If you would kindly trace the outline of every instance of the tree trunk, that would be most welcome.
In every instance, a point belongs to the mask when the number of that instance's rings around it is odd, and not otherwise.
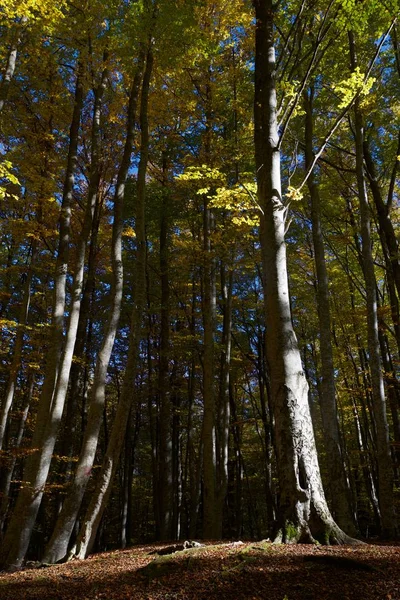
[[[378,329],[379,339],[386,386],[387,394],[391,417],[393,436],[395,444],[392,453],[394,461],[396,484],[399,478],[400,456],[400,417],[399,413],[400,407],[400,383],[395,372],[389,346],[388,340],[381,327]]]
[[[9,377],[4,400],[1,405],[0,416],[0,451],[3,447],[4,439],[9,412],[12,406],[13,401],[18,378],[18,374],[20,370],[24,338],[24,327],[27,323],[31,296],[31,285],[33,274],[33,268],[35,264],[37,253],[37,241],[35,240],[32,245],[30,266],[29,266],[22,292],[22,302],[13,352],[12,360],[9,369]]]
[[[63,467],[60,474],[60,479],[65,484],[71,478],[73,471],[73,457],[78,455],[82,440],[82,433],[85,427],[79,427],[80,419],[80,412],[84,410],[85,401],[87,397],[88,379],[87,375],[90,365],[91,345],[91,329],[93,314],[93,300],[95,291],[96,269],[97,237],[100,223],[101,211],[101,194],[98,194],[94,213],[87,266],[87,276],[83,292],[73,359],[70,375],[69,387],[63,419],[63,430],[59,445],[59,453],[63,458]]]
[[[149,48],[147,55],[146,64],[143,80],[140,115],[141,142],[137,186],[136,223],[137,261],[135,300],[132,316],[129,349],[123,387],[114,420],[107,449],[99,476],[76,543],[69,554],[83,560],[92,549],[100,522],[108,501],[122,448],[124,443],[124,437],[133,399],[132,391],[135,385],[142,329],[143,314],[145,307],[146,285],[146,249],[145,226],[145,189],[149,142],[148,123],[148,99],[150,82],[153,63],[153,56]]]
[[[319,399],[320,403],[329,478],[328,484],[333,516],[340,527],[350,534],[355,535],[354,515],[351,508],[349,484],[344,466],[344,460],[338,420],[334,368],[331,335],[331,322],[329,284],[325,258],[321,219],[321,200],[314,168],[307,179],[311,203],[311,211],[312,233],[317,281],[317,304],[320,339],[321,378]],[[313,146],[313,88],[305,96],[305,169],[307,173],[314,159]]]
[[[242,536],[243,530],[243,508],[242,504],[243,498],[243,476],[244,472],[243,459],[241,451],[241,428],[238,421],[236,406],[236,399],[233,393],[232,385],[229,385],[229,391],[230,411],[232,415],[233,427],[232,438],[233,436],[233,452],[234,460],[232,478],[232,489],[231,500],[232,512],[234,516],[233,525],[234,536],[238,539]]]
[[[15,508],[6,533],[0,556],[0,568],[14,568],[20,566],[26,554],[46,482],[55,440],[55,432],[52,413],[52,406],[62,351],[67,269],[69,249],[70,220],[75,168],[77,159],[78,135],[83,99],[83,73],[82,64],[78,63],[74,108],[70,131],[70,140],[63,194],[59,223],[59,239],[53,300],[52,331],[48,351],[48,356],[45,374],[31,447],[36,450],[27,457],[22,480],[27,483],[20,490]]]
[[[392,319],[398,350],[400,354],[400,309],[399,305],[400,291],[400,271],[399,248],[396,236],[389,212],[389,199],[387,204],[384,203],[382,193],[376,173],[375,166],[370,152],[368,143],[364,139],[363,148],[363,152],[366,168],[366,172],[369,182],[377,214],[379,226],[379,232],[386,268],[386,272]],[[400,162],[396,159],[396,163]]]
[[[214,267],[211,255],[211,231],[212,215],[206,198],[204,202],[203,225],[203,243],[204,255],[203,278],[203,300],[202,304],[204,337],[203,374],[203,402],[204,406],[202,432],[203,454],[203,538],[208,539],[214,539],[218,537],[218,530],[216,510],[216,446],[214,381],[214,324],[215,302]]]
[[[167,170],[167,159],[164,153],[162,166],[163,174],[163,182],[160,230],[160,260],[161,296],[160,352],[158,386],[159,390],[160,412],[159,426],[158,481],[159,510],[158,511],[159,523],[158,527],[161,540],[175,539],[173,528],[173,487],[172,474],[171,397],[168,374],[169,368],[170,337],[169,284],[168,211]]]
[[[393,470],[391,459],[385,395],[379,344],[376,284],[372,251],[369,207],[364,174],[363,159],[364,129],[359,97],[357,98],[354,105],[356,148],[356,169],[361,222],[362,256],[366,289],[368,344],[370,370],[371,378],[373,411],[376,427],[377,462],[378,466],[378,494],[381,517],[382,536],[393,538],[396,534],[397,528],[393,500]],[[349,31],[350,53],[353,71],[357,65],[354,35]]]
[[[230,418],[229,388],[230,382],[231,341],[232,335],[232,303],[233,271],[229,269],[228,276],[228,281],[226,281],[225,265],[221,264],[221,284],[223,320],[221,344],[222,348],[220,360],[219,395],[218,399],[217,456],[216,524],[217,525],[216,536],[219,540],[222,536],[223,530],[223,515],[228,483],[229,434]]]
[[[20,420],[16,437],[15,442],[12,448],[12,453],[11,455],[1,469],[0,476],[0,538],[3,531],[9,505],[10,497],[9,497],[11,485],[17,460],[17,453],[14,451],[21,447],[26,423],[32,401],[34,386],[34,375],[31,371],[28,376],[26,385],[27,389],[26,398],[21,413]]]
[[[87,484],[89,480],[96,452],[99,434],[104,410],[106,378],[120,315],[123,287],[122,252],[123,206],[126,182],[133,145],[135,117],[144,60],[140,59],[131,89],[128,112],[127,133],[123,157],[119,171],[114,200],[114,216],[111,253],[112,265],[112,278],[110,317],[106,326],[102,344],[97,359],[95,373],[91,391],[88,418],[78,462],[73,482],[68,493],[51,538],[45,551],[43,561],[47,563],[54,563],[60,560],[66,555],[70,538],[73,531]]]
[[[254,0],[256,15],[255,98],[254,107],[255,129],[255,148],[258,194],[258,201],[262,211],[260,233],[264,275],[267,340],[266,346],[271,386],[271,398],[275,420],[275,441],[280,495],[277,539],[286,542],[311,542],[316,539],[325,543],[350,541],[332,518],[325,499],[320,473],[308,400],[308,386],[304,375],[296,337],[292,326],[284,236],[286,211],[281,195],[279,138],[277,126],[276,107],[274,29],[274,9],[272,0]]]
[[[273,425],[271,416],[272,412],[270,405],[270,395],[269,382],[266,369],[265,348],[265,332],[259,329],[257,337],[257,370],[260,400],[261,416],[263,425],[265,452],[265,496],[267,504],[267,516],[268,530],[272,531],[276,518],[276,504],[273,487],[272,462],[273,436]]]

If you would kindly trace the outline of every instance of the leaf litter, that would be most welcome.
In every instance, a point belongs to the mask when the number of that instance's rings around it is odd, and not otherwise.
[[[28,568],[12,573],[0,573],[0,600],[214,600],[352,600],[356,598],[364,600],[400,600],[400,545],[370,544],[359,546],[340,546],[284,545],[267,542],[247,542],[242,544],[225,542],[207,542],[204,546],[176,551],[170,554],[162,553],[171,543],[135,546],[129,549],[91,555],[87,560],[40,568]]]

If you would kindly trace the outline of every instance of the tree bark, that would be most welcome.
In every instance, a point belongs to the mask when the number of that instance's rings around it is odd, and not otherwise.
[[[108,501],[122,448],[128,420],[133,400],[132,390],[134,389],[138,364],[139,350],[142,332],[143,313],[145,308],[146,292],[146,252],[145,219],[144,211],[145,205],[145,190],[149,143],[148,122],[148,99],[150,82],[153,64],[153,56],[150,48],[147,53],[146,65],[143,80],[140,113],[140,126],[141,134],[140,157],[137,184],[136,226],[137,254],[137,260],[135,300],[132,316],[129,349],[125,374],[121,396],[115,416],[106,453],[91,501],[88,508],[76,543],[69,554],[83,560],[92,549],[100,522]]]
[[[398,350],[400,354],[400,309],[399,305],[400,291],[400,271],[399,248],[396,236],[389,212],[390,197],[387,204],[383,201],[382,191],[377,176],[375,167],[369,147],[369,145],[365,139],[363,145],[363,154],[366,168],[366,172],[375,206],[379,225],[379,232],[386,269],[386,273],[392,320]],[[396,165],[399,161],[396,158]]]
[[[254,0],[256,20],[255,93],[254,109],[255,129],[255,152],[258,190],[258,201],[262,211],[260,233],[264,276],[265,302],[267,334],[266,350],[271,384],[271,398],[275,420],[275,442],[280,495],[277,539],[286,542],[310,542],[314,541],[343,543],[351,540],[337,525],[331,515],[325,499],[320,473],[308,400],[308,387],[304,374],[296,338],[292,325],[287,273],[286,251],[284,238],[286,209],[281,196],[279,137],[277,126],[276,106],[274,28],[274,8],[272,0]]]
[[[23,477],[25,484],[20,490],[15,508],[6,532],[0,556],[0,568],[16,568],[21,565],[26,554],[46,482],[55,441],[55,432],[52,409],[62,352],[67,271],[69,247],[71,208],[77,153],[79,127],[83,101],[83,77],[82,64],[78,62],[78,67],[73,114],[70,130],[70,138],[67,165],[59,223],[59,239],[54,288],[52,322],[52,331],[48,351],[48,358],[31,447],[34,452],[29,455],[26,461]]]
[[[220,372],[219,383],[217,431],[217,478],[216,501],[216,523],[217,527],[216,534],[217,539],[222,538],[223,528],[223,515],[228,483],[229,434],[230,418],[230,406],[229,397],[231,350],[232,330],[232,303],[233,271],[229,269],[228,276],[228,281],[226,281],[225,265],[221,264],[221,284],[223,321],[221,344],[222,348],[220,360]]]
[[[360,208],[362,251],[362,258],[366,289],[368,343],[369,361],[371,378],[373,411],[376,427],[377,462],[378,466],[378,496],[381,515],[382,536],[392,538],[396,536],[397,528],[394,508],[393,485],[393,470],[391,459],[385,395],[379,344],[376,284],[372,251],[370,215],[364,172],[363,160],[364,130],[362,113],[360,107],[360,98],[356,98],[354,106],[355,138],[356,146],[356,166],[358,193]],[[350,53],[352,69],[356,69],[357,63],[354,33],[349,32]]]
[[[51,538],[45,551],[43,561],[47,563],[54,563],[62,559],[67,553],[69,541],[74,528],[86,487],[89,480],[96,452],[99,434],[104,410],[106,378],[120,315],[123,287],[122,250],[123,206],[126,181],[130,164],[134,138],[135,117],[143,66],[143,57],[141,57],[132,84],[128,110],[127,133],[123,157],[119,171],[114,200],[114,217],[111,249],[112,277],[110,316],[106,326],[102,344],[97,358],[94,378],[90,395],[90,402],[87,422],[79,458],[73,481],[59,516]]]
[[[172,428],[171,393],[168,375],[169,367],[170,335],[170,315],[169,304],[170,300],[169,281],[169,262],[168,233],[169,225],[168,220],[167,159],[164,153],[162,166],[163,174],[163,191],[160,226],[160,259],[161,293],[160,353],[158,382],[160,405],[159,436],[159,446],[158,463],[159,467],[158,480],[159,510],[159,532],[161,540],[170,540],[176,538],[176,534],[173,530],[173,492],[172,469]]]
[[[15,391],[17,384],[18,375],[21,365],[24,337],[24,328],[27,323],[31,296],[31,286],[33,274],[33,268],[35,264],[37,252],[37,240],[33,241],[31,252],[30,266],[29,266],[22,292],[22,302],[13,352],[12,360],[9,369],[9,377],[4,400],[1,405],[0,416],[0,450],[3,448],[4,438],[6,430],[9,412],[13,403]]]
[[[203,278],[203,300],[202,304],[203,320],[203,343],[204,347],[203,364],[203,419],[202,432],[203,454],[203,538],[208,539],[214,539],[218,537],[218,531],[216,509],[216,445],[214,379],[214,322],[215,304],[214,267],[211,255],[211,231],[212,215],[206,198],[204,202],[203,225],[203,245],[204,255]]]
[[[349,484],[344,466],[344,460],[338,418],[333,356],[331,336],[331,319],[329,285],[325,257],[321,218],[321,201],[319,188],[314,169],[310,174],[307,182],[310,195],[312,232],[317,282],[317,305],[320,340],[321,378],[319,399],[320,403],[329,478],[328,486],[333,516],[340,527],[352,535],[356,533],[354,515],[351,508]],[[314,159],[313,146],[313,88],[305,96],[305,169],[307,173]]]
[[[87,266],[87,275],[83,292],[73,359],[70,375],[69,387],[63,419],[63,430],[59,445],[59,452],[63,459],[63,466],[60,476],[64,484],[70,479],[73,472],[73,463],[72,458],[78,454],[81,445],[84,426],[80,427],[81,413],[85,414],[85,407],[88,390],[88,372],[90,365],[91,345],[91,331],[93,315],[93,301],[95,292],[96,270],[97,265],[96,256],[98,250],[97,241],[101,215],[101,194],[98,194],[94,213]]]

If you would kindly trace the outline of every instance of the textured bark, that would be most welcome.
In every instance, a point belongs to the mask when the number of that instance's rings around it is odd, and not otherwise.
[[[140,114],[140,126],[141,134],[140,157],[137,185],[136,224],[136,235],[137,245],[135,301],[132,314],[130,340],[126,369],[120,400],[118,404],[106,452],[101,469],[92,498],[84,518],[76,543],[69,554],[84,559],[92,549],[100,522],[108,501],[124,442],[127,423],[133,400],[132,391],[135,385],[142,329],[143,313],[145,308],[146,292],[146,247],[144,210],[145,206],[145,188],[148,157],[149,136],[148,131],[148,96],[153,63],[153,56],[150,49],[147,54],[146,65],[143,80]]]
[[[328,484],[333,516],[340,527],[350,534],[355,534],[355,519],[351,507],[349,483],[345,470],[345,465],[338,420],[331,332],[331,319],[329,285],[325,257],[321,218],[321,201],[319,187],[314,169],[310,174],[307,182],[310,195],[312,232],[317,282],[317,304],[320,341],[321,378],[319,397],[329,478]],[[314,157],[313,148],[313,90],[311,89],[305,97],[305,168],[308,173]]]
[[[260,232],[264,278],[267,335],[266,347],[271,386],[271,399],[275,421],[275,443],[280,495],[277,539],[286,542],[310,542],[316,539],[326,543],[331,541],[338,543],[350,540],[333,520],[326,502],[322,485],[308,400],[308,386],[304,375],[296,337],[292,325],[287,273],[286,252],[284,237],[286,211],[281,196],[279,139],[277,126],[276,111],[274,28],[274,10],[272,0],[254,0],[256,19],[255,95],[254,109],[255,121],[255,150],[258,192],[258,201],[262,211]]]
[[[125,187],[130,161],[134,138],[134,128],[139,89],[142,76],[143,60],[140,60],[132,85],[128,113],[127,134],[123,157],[119,171],[114,201],[114,217],[111,249],[112,275],[111,299],[109,312],[110,316],[106,326],[102,344],[97,358],[95,372],[90,397],[88,417],[80,454],[73,481],[59,516],[51,538],[45,551],[43,561],[47,563],[53,563],[62,559],[67,553],[69,541],[75,525],[87,483],[90,477],[97,447],[100,429],[102,422],[105,399],[105,389],[108,366],[111,356],[120,315],[123,287],[122,250],[123,206]]]
[[[368,345],[370,371],[372,388],[373,413],[375,418],[378,474],[378,496],[381,515],[381,527],[383,535],[391,538],[395,537],[397,529],[394,507],[393,484],[393,470],[391,459],[385,395],[379,344],[376,284],[372,251],[370,214],[364,174],[363,159],[364,129],[359,97],[354,103],[354,113],[356,152],[356,168],[361,225],[362,257],[366,290]],[[357,65],[354,34],[350,31],[349,36],[351,62],[353,71]]]

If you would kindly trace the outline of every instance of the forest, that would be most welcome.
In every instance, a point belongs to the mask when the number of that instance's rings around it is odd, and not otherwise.
[[[357,544],[359,540],[397,540],[400,503],[400,311],[399,194],[400,154],[400,0],[59,0],[0,0],[0,541],[0,570],[20,568],[27,559],[52,564],[98,551],[158,541],[268,539],[285,543]]]

